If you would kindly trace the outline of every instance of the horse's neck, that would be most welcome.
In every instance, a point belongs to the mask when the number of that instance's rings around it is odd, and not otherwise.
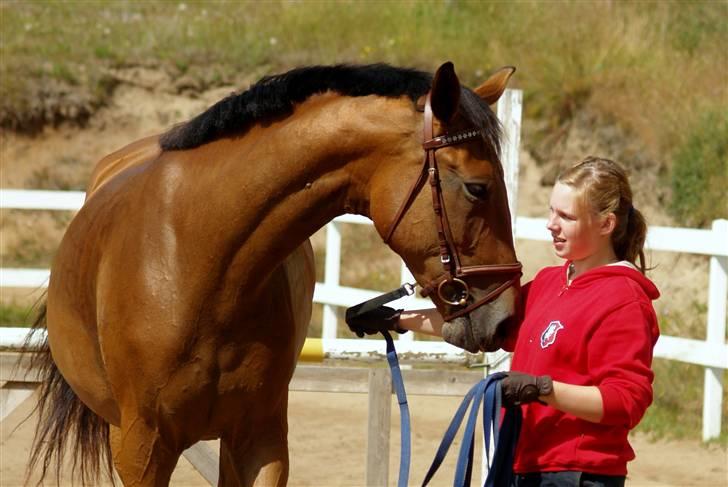
[[[243,265],[248,273],[259,276],[271,270],[311,235],[334,217],[347,212],[368,214],[368,180],[385,157],[397,157],[393,152],[404,145],[401,139],[412,133],[412,109],[407,107],[408,100],[387,100],[373,97],[344,99],[331,95],[321,95],[303,104],[294,115],[267,127],[255,126],[241,138],[220,140],[198,150],[199,159],[211,165],[202,175],[208,182],[199,181],[198,186],[212,188],[211,194],[204,195],[204,203],[210,210],[210,218],[205,224],[220,222],[218,226],[208,230],[225,248],[222,253],[233,252],[232,261]]]

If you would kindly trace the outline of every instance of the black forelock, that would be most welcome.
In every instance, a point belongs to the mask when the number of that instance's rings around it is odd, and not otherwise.
[[[304,101],[313,95],[332,91],[342,95],[354,97],[372,95],[387,97],[407,96],[414,102],[429,91],[432,81],[432,74],[412,69],[395,67],[383,64],[359,65],[312,66],[297,68],[282,74],[264,77],[246,91],[226,97],[189,121],[173,128],[160,137],[160,144],[163,150],[181,150],[194,148],[222,137],[234,135],[243,132],[253,124],[261,121],[289,116],[293,111],[295,105]],[[484,130],[486,142],[498,152],[500,131],[497,119],[486,103],[470,90],[463,88],[461,99],[462,114],[475,126]]]
[[[492,149],[493,152],[488,156],[493,160],[500,161],[501,147],[500,143],[502,134],[501,125],[496,115],[485,101],[471,90],[465,87],[461,89],[460,105],[460,109],[463,116],[467,120],[475,127],[480,129],[487,147]]]

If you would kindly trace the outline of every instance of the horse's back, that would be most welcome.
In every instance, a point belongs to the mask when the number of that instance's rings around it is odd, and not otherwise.
[[[104,157],[97,163],[90,177],[87,187],[87,199],[99,188],[115,176],[125,170],[145,163],[157,158],[162,152],[159,142],[159,135],[152,135],[134,142]]]

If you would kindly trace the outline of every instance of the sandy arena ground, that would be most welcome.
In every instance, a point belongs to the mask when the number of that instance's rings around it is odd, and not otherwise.
[[[291,466],[289,486],[364,486],[367,412],[367,395],[361,394],[292,392],[290,397],[289,434]],[[638,487],[728,486],[727,451],[714,445],[706,447],[697,442],[684,441],[651,443],[644,436],[636,436],[632,442],[638,458],[629,465],[628,486]],[[427,469],[442,436],[460,401],[458,398],[410,396],[410,405],[413,421],[413,460],[410,479],[412,485],[419,485]],[[0,444],[0,485],[7,487],[21,486],[35,422],[30,420],[11,433],[5,429],[20,415],[28,415],[32,398],[0,424],[3,440]],[[207,486],[205,481],[186,459],[182,456],[172,478],[171,486]],[[399,456],[399,415],[397,405],[393,400],[389,479],[390,486],[396,484]],[[456,450],[450,452],[446,463],[430,485],[436,486],[452,485]],[[61,486],[78,485],[65,475],[60,482]],[[478,479],[480,475],[477,471],[473,478]],[[51,481],[46,485],[56,485]]]

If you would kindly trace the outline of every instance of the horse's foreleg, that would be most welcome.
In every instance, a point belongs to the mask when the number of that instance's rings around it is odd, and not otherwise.
[[[235,436],[221,438],[220,451],[220,473],[218,486],[234,486],[247,487],[251,486],[280,487],[287,485],[289,469],[286,408],[284,407],[280,414],[256,425],[252,434],[246,431],[244,438]]]
[[[148,424],[140,417],[128,423],[122,422],[122,428],[111,426],[110,437],[114,463],[115,468],[125,487],[139,486],[147,487],[168,486],[180,454],[165,445],[157,430]]]

